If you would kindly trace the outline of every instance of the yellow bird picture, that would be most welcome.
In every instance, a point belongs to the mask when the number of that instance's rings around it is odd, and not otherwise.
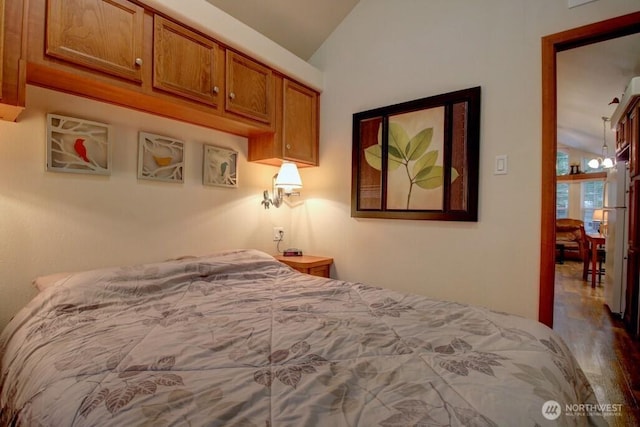
[[[172,157],[163,157],[153,156],[154,159],[157,165],[161,167],[166,166],[170,164],[172,160]]]

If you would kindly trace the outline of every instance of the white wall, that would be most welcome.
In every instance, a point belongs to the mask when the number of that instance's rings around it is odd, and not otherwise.
[[[289,227],[289,214],[283,209],[265,211],[261,206],[262,190],[268,187],[277,168],[246,162],[247,139],[98,102],[35,87],[27,86],[27,109],[16,123],[0,122],[0,327],[36,293],[30,282],[37,276],[57,272],[160,261],[170,257],[191,254],[198,255],[229,248],[256,248],[275,253],[270,231],[273,225]],[[113,170],[108,177],[45,171],[45,115],[50,112],[109,123],[114,129]],[[140,130],[178,138],[185,141],[186,171],[184,184],[137,180],[137,139]],[[202,186],[202,147],[204,143],[232,148],[239,151],[239,184],[237,189]]]
[[[540,38],[545,35],[638,10],[637,0],[601,0],[569,11],[563,0],[402,0],[362,0],[314,57],[311,64],[325,73],[321,105],[321,135],[320,168],[302,169],[303,197],[295,207],[265,210],[258,203],[276,168],[246,163],[247,143],[245,139],[125,109],[29,86],[26,111],[17,123],[0,122],[0,327],[35,294],[30,282],[36,276],[48,273],[161,260],[184,254],[201,254],[229,247],[253,247],[274,253],[270,227],[277,225],[289,230],[284,246],[300,246],[306,253],[334,256],[336,277],[483,305],[536,318],[538,300],[540,180]],[[481,161],[479,218],[478,223],[352,219],[350,215],[351,119],[355,112],[477,85],[482,86]],[[45,172],[45,115],[48,111],[112,123],[116,133],[112,176],[106,177]],[[137,136],[139,129],[183,138],[187,143],[187,171],[184,185],[158,183],[136,180]],[[240,184],[237,190],[201,186],[201,143],[212,143],[240,150]],[[509,175],[492,175],[494,155],[509,155]]]
[[[325,84],[321,107],[321,168],[306,172],[305,193],[311,197],[303,207],[293,210],[293,225],[301,234],[301,245],[321,254],[334,256],[338,277],[449,299],[483,305],[533,318],[538,315],[540,226],[541,92],[541,37],[571,28],[638,10],[638,0],[601,0],[571,10],[563,0],[443,0],[417,1],[362,0],[312,58],[311,63],[324,72]],[[353,113],[373,108],[470,87],[482,86],[479,222],[475,223],[358,219],[350,218],[351,122]],[[493,175],[494,156],[507,153],[509,161],[509,175]]]

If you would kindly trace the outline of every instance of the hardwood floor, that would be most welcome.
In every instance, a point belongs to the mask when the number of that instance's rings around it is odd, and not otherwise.
[[[611,426],[640,426],[640,342],[632,340],[624,329],[620,321],[613,317],[605,305],[603,287],[599,286],[594,289],[586,282],[582,281],[582,263],[568,261],[563,264],[556,264],[554,316],[554,330],[562,337],[573,352],[595,391],[599,404],[622,404],[622,410],[619,415],[606,417]]]

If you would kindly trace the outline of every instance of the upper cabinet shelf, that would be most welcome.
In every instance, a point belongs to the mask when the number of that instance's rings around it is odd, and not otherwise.
[[[556,178],[558,182],[567,181],[576,181],[599,180],[604,180],[607,176],[607,172],[593,172],[589,173],[583,173],[562,175],[558,175]]]
[[[22,64],[22,75],[17,68],[8,74],[5,56],[4,74],[0,74],[3,90],[0,104],[5,104],[5,87],[24,93],[25,84],[30,83],[144,111],[247,137],[250,145],[256,145],[259,151],[272,150],[269,158],[258,156],[249,160],[275,164],[285,159],[304,165],[317,165],[318,139],[317,101],[319,94],[246,55],[230,49],[222,43],[151,9],[136,1],[120,0],[74,0],[72,7],[67,0],[0,0],[11,12],[11,19],[22,22],[22,13],[27,13],[28,28],[24,32],[14,23],[11,34],[18,34],[18,40],[13,46],[26,46],[25,52],[16,52],[16,64]],[[304,96],[282,93],[297,87]],[[274,144],[286,148],[276,153],[272,148]],[[0,46],[10,46],[5,38]],[[288,84],[276,87],[284,79]],[[24,106],[24,98],[15,103]]]

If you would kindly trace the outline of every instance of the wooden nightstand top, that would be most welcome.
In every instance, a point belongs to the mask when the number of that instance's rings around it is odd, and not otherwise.
[[[331,265],[333,262],[333,258],[327,257],[312,256],[308,255],[302,256],[285,256],[279,255],[275,257],[277,260],[302,273],[320,277],[330,278]]]
[[[274,258],[294,268],[306,268],[306,269],[320,266],[329,265],[333,263],[333,258],[328,257],[314,256],[309,255],[297,256],[286,256],[278,255]]]

